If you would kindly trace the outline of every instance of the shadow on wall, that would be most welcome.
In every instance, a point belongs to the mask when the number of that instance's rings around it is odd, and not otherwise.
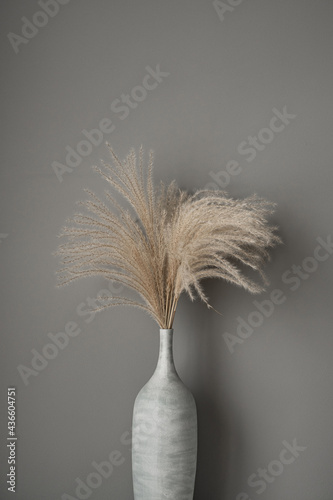
[[[242,463],[242,430],[238,415],[234,415],[230,405],[224,397],[224,391],[222,385],[229,382],[223,379],[223,360],[221,356],[221,317],[213,311],[206,308],[205,304],[198,302],[192,303],[185,296],[181,306],[184,312],[182,330],[185,335],[193,336],[191,342],[194,346],[192,352],[195,358],[188,361],[194,366],[191,370],[192,383],[191,389],[196,401],[198,417],[198,453],[194,500],[201,500],[205,498],[212,500],[219,500],[230,497],[230,493],[238,490],[243,478]],[[224,306],[227,312],[228,295],[227,290],[230,285],[222,283],[219,279],[214,284],[211,280],[207,280],[204,285],[206,292],[212,303],[218,303],[222,294]]]
[[[198,453],[197,470],[194,500],[200,500],[207,498],[214,500],[220,500],[228,497],[229,488],[235,489],[237,483],[239,478],[235,477],[238,468],[239,446],[239,436],[237,430],[230,427],[225,416],[214,400],[214,396],[203,393],[196,394],[196,398],[198,413]]]

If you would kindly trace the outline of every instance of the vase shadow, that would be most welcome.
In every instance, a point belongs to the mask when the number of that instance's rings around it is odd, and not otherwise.
[[[206,498],[214,500],[226,498],[226,492],[228,488],[229,454],[228,448],[229,448],[228,438],[229,432],[225,422],[213,400],[205,394],[196,394],[198,417],[198,448],[197,467],[194,500],[202,500]]]
[[[193,304],[187,303],[182,307],[192,309],[192,314],[185,314],[186,322],[183,326],[184,331],[190,331],[195,345],[192,351],[196,359],[193,364],[192,374],[194,378],[191,385],[191,389],[197,405],[198,427],[198,450],[194,500],[231,500],[239,493],[244,477],[244,472],[242,467],[244,442],[241,417],[226,395],[225,385],[229,382],[223,374],[223,356],[230,356],[230,352],[221,353],[220,319],[214,320],[212,311],[208,310],[205,305],[198,305],[196,309],[198,314],[193,314]],[[213,286],[209,291],[209,295],[213,296]]]

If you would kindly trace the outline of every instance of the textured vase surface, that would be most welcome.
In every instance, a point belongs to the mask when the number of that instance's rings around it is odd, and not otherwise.
[[[140,391],[135,401],[133,416],[132,466],[134,495],[135,500],[193,500],[197,453],[197,415],[195,402],[191,393],[180,380],[175,368],[173,358],[173,329],[160,329],[160,345],[159,356],[155,372],[148,382]]]

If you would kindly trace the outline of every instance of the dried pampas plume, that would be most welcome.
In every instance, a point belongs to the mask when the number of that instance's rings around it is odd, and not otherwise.
[[[159,188],[155,188],[152,180],[153,154],[149,152],[148,169],[144,168],[142,146],[138,158],[132,149],[124,161],[120,161],[108,144],[113,161],[112,165],[103,163],[103,169],[93,167],[98,173],[129,202],[132,210],[124,210],[107,190],[106,199],[112,210],[93,193],[87,189],[88,199],[79,203],[87,213],[76,213],[71,221],[72,226],[63,228],[60,236],[67,236],[67,243],[59,246],[54,255],[61,255],[63,268],[58,273],[59,281],[58,286],[63,286],[78,278],[99,275],[130,288],[140,295],[144,302],[139,302],[123,297],[99,297],[102,304],[98,310],[115,305],[133,305],[143,309],[153,317],[161,328],[168,329],[172,327],[178,301],[182,292],[187,292],[193,301],[196,294],[211,308],[201,286],[201,280],[205,278],[223,278],[254,293],[261,292],[268,283],[261,267],[269,258],[268,250],[281,240],[274,232],[276,228],[268,225],[266,217],[273,212],[274,204],[254,196],[241,200],[233,200],[221,191],[200,190],[191,195],[177,187],[174,180],[167,188],[161,181]],[[239,264],[248,266],[260,274],[264,285],[258,284],[242,274]]]

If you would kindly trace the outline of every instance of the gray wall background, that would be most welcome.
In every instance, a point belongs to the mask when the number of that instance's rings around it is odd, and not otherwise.
[[[66,218],[72,215],[87,186],[101,196],[105,185],[90,167],[109,155],[104,144],[107,139],[120,156],[141,145],[155,151],[155,181],[176,179],[181,187],[192,190],[215,182],[215,187],[224,186],[233,197],[244,197],[254,192],[279,204],[272,221],[279,225],[284,244],[273,251],[267,270],[271,283],[266,293],[256,297],[223,282],[206,282],[206,290],[214,306],[224,313],[222,317],[182,297],[175,320],[175,360],[180,376],[196,397],[199,421],[199,450],[195,500],[256,500],[263,497],[272,500],[331,500],[333,496],[332,471],[332,378],[332,250],[321,249],[313,258],[319,237],[328,242],[332,234],[332,27],[333,3],[328,0],[226,0],[215,7],[212,1],[68,1],[53,8],[53,17],[36,14],[42,7],[35,1],[5,1],[0,21],[2,32],[2,151],[0,217],[1,290],[1,499],[14,497],[7,491],[6,404],[7,386],[16,386],[18,411],[17,478],[16,500],[78,499],[76,478],[99,482],[92,463],[105,461],[115,449],[120,452],[124,462],[85,495],[93,500],[133,499],[129,436],[134,398],[155,369],[158,349],[158,328],[148,316],[131,308],[117,308],[94,316],[88,303],[108,284],[99,278],[78,282],[58,291],[54,274],[59,262],[51,255],[60,241],[56,237]],[[77,166],[58,179],[52,165],[65,162],[67,145],[75,149],[85,137],[81,131],[95,129],[103,118],[109,118],[115,127]],[[51,341],[48,334],[61,332],[74,321],[77,334],[64,349],[47,351],[55,357],[23,380],[18,367],[32,368],[34,348],[40,354]],[[141,85],[149,67],[155,70],[157,65],[168,75],[144,96],[134,87]],[[132,92],[143,100],[126,116],[110,108],[112,101]],[[280,289],[283,303],[274,305],[269,317],[260,319],[255,301],[269,300],[273,289]],[[237,335],[238,316],[258,325],[230,349],[225,334]],[[278,132],[261,131],[273,122],[274,110],[284,111],[295,116]],[[42,25],[36,33],[28,30],[25,42],[9,33],[22,36],[23,17]],[[280,451],[296,442],[303,450],[283,455],[294,462],[282,465]],[[260,137],[255,156],[245,151],[249,137]],[[267,469],[268,479],[251,486],[247,480],[258,481],[260,469]],[[225,171],[232,160],[239,164],[228,180]]]

